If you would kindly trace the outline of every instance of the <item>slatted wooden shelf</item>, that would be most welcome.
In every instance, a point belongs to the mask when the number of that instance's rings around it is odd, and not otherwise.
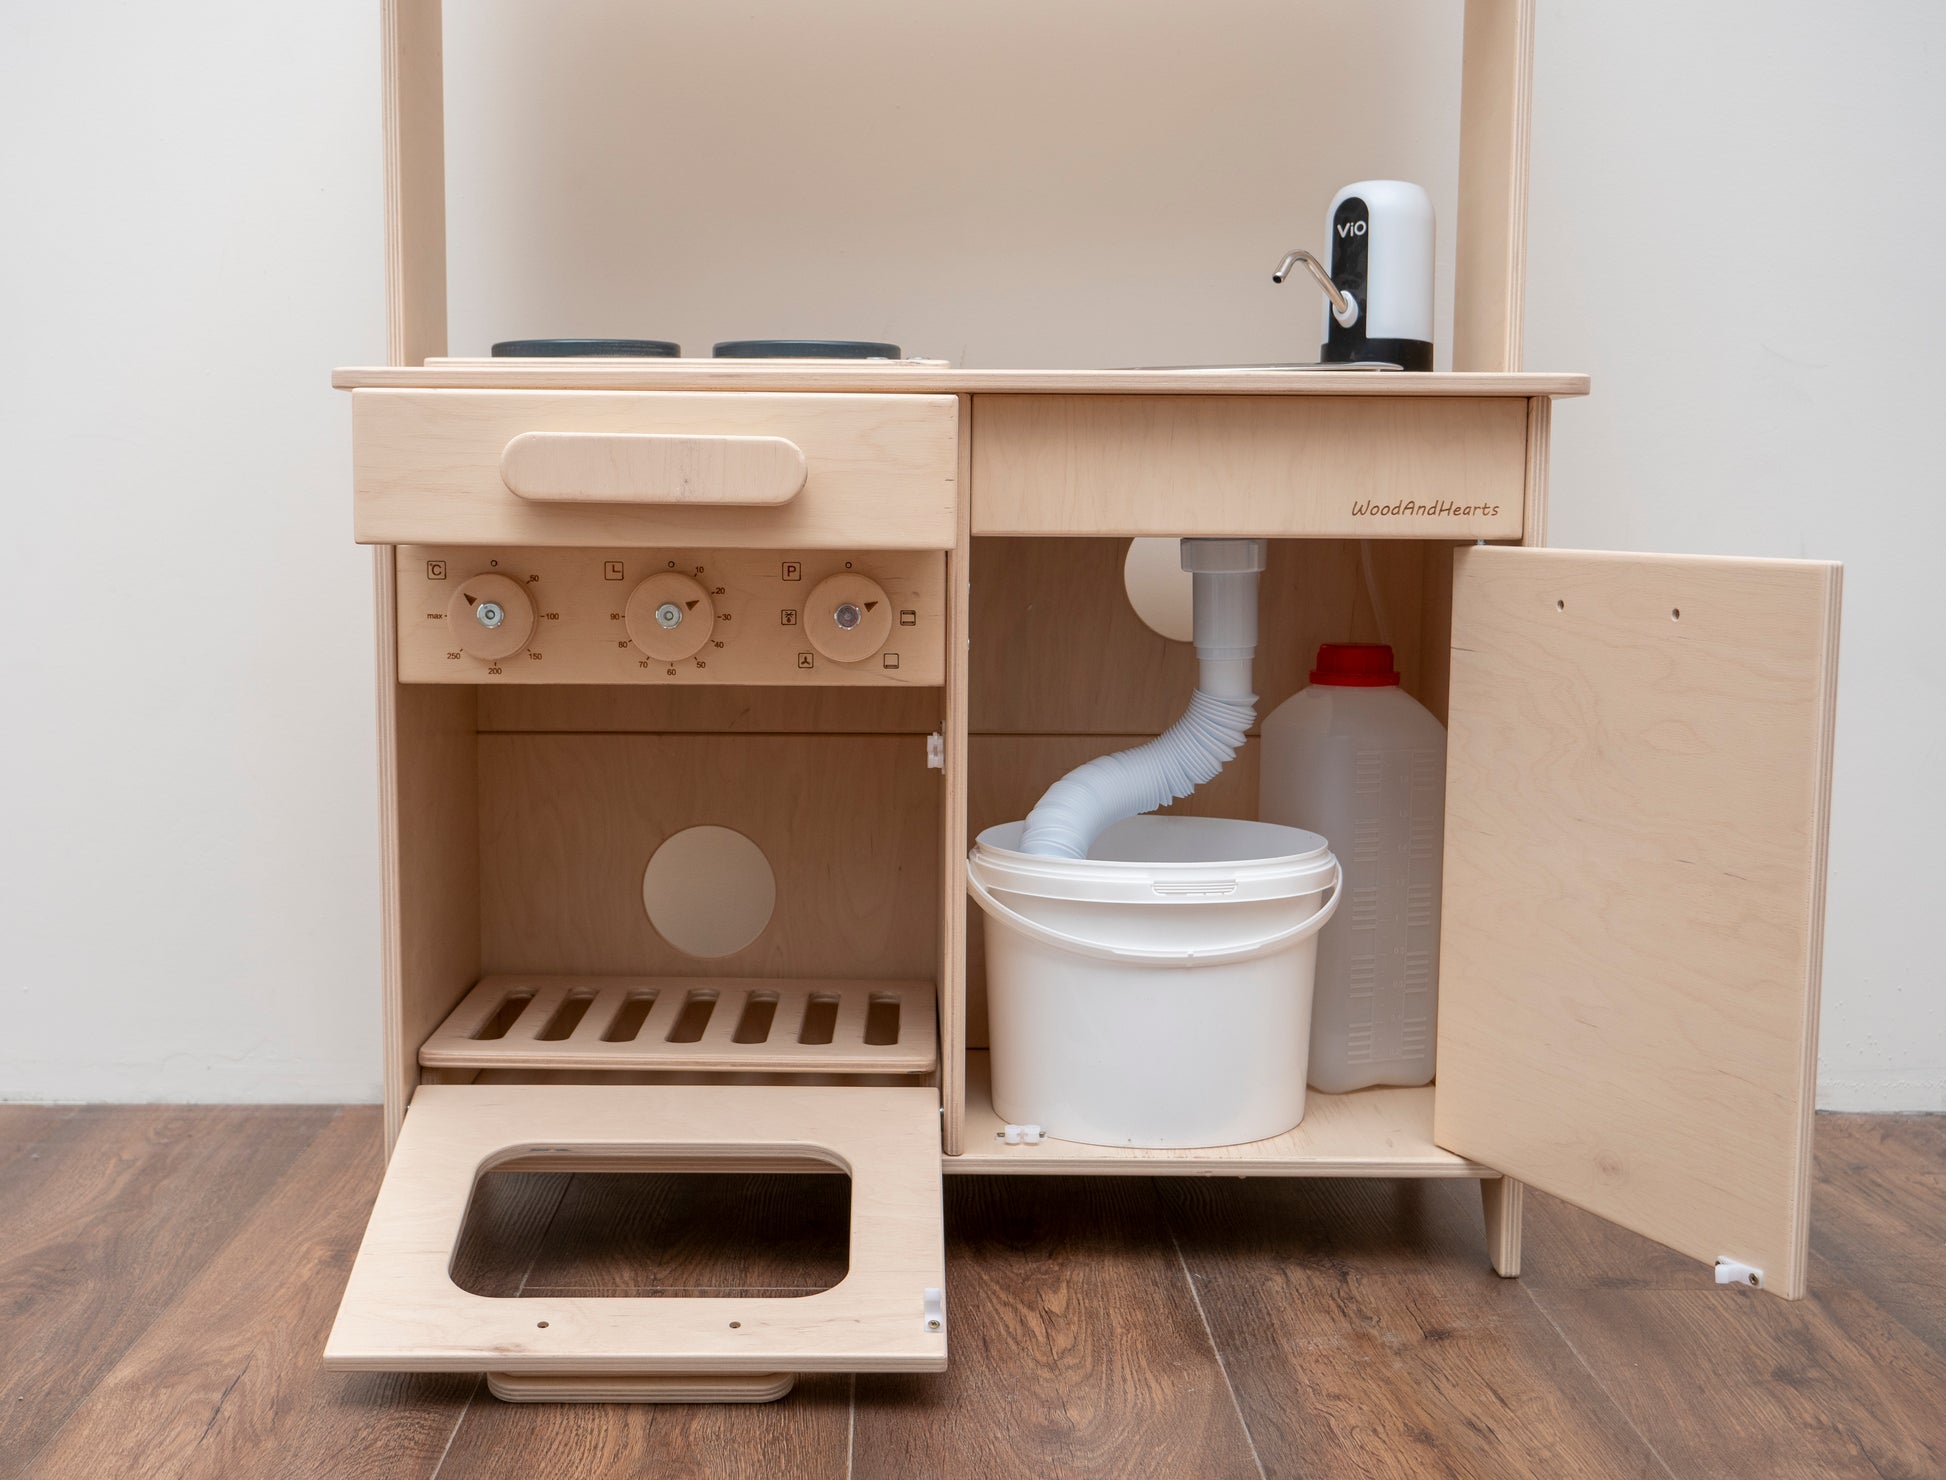
[[[927,981],[680,978],[498,975],[482,979],[420,1048],[419,1061],[426,1068],[901,1074],[930,1073],[938,1064],[935,988]]]

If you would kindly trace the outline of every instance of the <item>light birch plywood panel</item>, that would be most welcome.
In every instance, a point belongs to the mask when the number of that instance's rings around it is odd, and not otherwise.
[[[413,367],[447,352],[447,329],[442,12],[440,0],[382,0],[382,89],[385,159],[388,358],[393,367]]]
[[[927,1298],[945,1287],[937,1095],[931,1089],[478,1085],[422,1087],[416,1095],[351,1273],[324,1355],[330,1369],[572,1374],[942,1370],[947,1362],[944,1318],[928,1319]],[[820,1159],[845,1171],[853,1183],[849,1270],[839,1285],[813,1294],[779,1298],[484,1298],[458,1288],[448,1271],[477,1177],[499,1164],[533,1165],[554,1154],[570,1166],[634,1163],[765,1166],[785,1157]]]
[[[455,357],[415,367],[343,367],[333,372],[332,385],[339,389],[706,390],[920,394],[1165,395],[1419,399],[1588,395],[1590,378],[1580,373],[1484,373],[1218,369],[1155,370],[958,368],[931,361],[876,362],[601,359],[501,359]]]
[[[1454,370],[1474,373],[1517,372],[1522,364],[1528,163],[1531,126],[1531,85],[1535,8],[1533,0],[1466,0],[1464,24],[1459,192],[1455,238]]]
[[[931,980],[939,962],[940,773],[928,769],[920,736],[858,736],[490,734],[479,737],[481,940],[485,971],[612,975],[776,977],[898,977]],[[678,951],[653,930],[642,904],[642,874],[657,845],[678,830],[712,824],[741,832],[764,852],[776,877],[776,912],[755,942],[729,955],[703,961]]]
[[[950,549],[956,530],[958,401],[950,396],[731,394],[671,392],[368,390],[354,392],[355,536],[362,542],[491,545],[784,548]],[[809,468],[802,492],[776,507],[536,503],[517,496],[502,478],[502,459],[510,442],[532,432],[783,437],[801,449]]]
[[[812,548],[776,551],[658,548],[651,550],[436,546],[400,546],[398,550],[398,663],[402,682],[478,684],[483,691],[528,684],[638,684],[650,687],[937,687],[944,681],[946,555],[936,551],[850,553]],[[470,620],[472,583],[496,576],[508,578],[501,603],[531,608],[531,633],[517,650],[478,657],[466,647],[485,633]],[[864,577],[856,599],[882,613],[883,642],[831,657],[836,628],[828,579]],[[690,603],[681,632],[695,632],[682,656],[651,656],[654,605],[670,598]]]
[[[1161,638],[1142,623],[1127,600],[1121,572],[1129,541],[1120,538],[982,539],[974,540],[970,723],[976,733],[1155,734],[1178,718],[1195,684],[1197,669],[1192,645]],[[1361,574],[1360,544],[1356,540],[1273,541],[1259,590],[1259,643],[1254,671],[1261,715],[1305,684],[1320,642],[1380,640],[1380,629]],[[1407,690],[1416,694],[1425,680],[1419,647],[1427,562],[1444,556],[1443,548],[1417,541],[1372,541],[1371,550],[1386,626]]]
[[[480,963],[480,904],[474,737],[471,696],[463,691],[433,692],[399,684],[390,744],[393,751],[389,767],[382,767],[382,832],[387,861],[384,876],[387,950],[385,1020],[388,1126],[393,1135],[417,1079],[416,1047],[477,979]]]
[[[512,438],[502,453],[502,479],[515,495],[532,501],[622,504],[776,505],[788,502],[803,488],[807,470],[803,451],[786,438],[758,436],[687,436],[651,433],[528,432]]]
[[[389,1150],[419,1077],[417,1046],[475,982],[480,970],[480,911],[474,691],[467,689],[432,690],[398,683],[392,635],[396,620],[396,581],[391,547],[375,550],[383,1025],[386,1142]]]
[[[1107,534],[1519,539],[1521,533],[1527,458],[1528,402],[1523,398],[1032,396],[980,395],[973,399],[974,534]]]
[[[419,1049],[420,1064],[430,1067],[848,1074],[924,1074],[939,1064],[934,985],[931,981],[537,976],[510,975],[483,979]]]
[[[594,732],[875,733],[926,735],[941,729],[942,691],[928,688],[872,687],[830,688],[726,686],[673,688],[632,685],[544,685],[480,689],[478,726],[482,732],[562,731]]]
[[[1505,1278],[1519,1277],[1521,1269],[1524,1193],[1524,1184],[1510,1177],[1504,1176],[1481,1183],[1483,1218],[1491,1264],[1497,1274]]]
[[[1380,1087],[1341,1095],[1307,1094],[1304,1121],[1283,1136],[1231,1146],[1182,1150],[1093,1145],[1049,1139],[1037,1144],[1005,1145],[999,1135],[1004,1125],[991,1103],[989,1055],[981,1051],[968,1056],[968,1102],[965,1150],[959,1156],[946,1158],[946,1171],[957,1173],[1166,1176],[1173,1175],[1480,1178],[1494,1175],[1486,1168],[1438,1147],[1432,1138],[1433,1088]]]
[[[1476,547],[1456,555],[1435,1139],[1441,1144],[1704,1261],[1726,1256],[1763,1269],[1767,1286],[1793,1298],[1803,1293],[1840,571],[1823,563],[1625,555]]]
[[[487,1387],[494,1397],[504,1403],[562,1403],[566,1402],[710,1404],[771,1402],[786,1396],[795,1385],[795,1374],[716,1375],[615,1375],[487,1373]]]
[[[549,1085],[628,1085],[679,1086],[724,1084],[833,1088],[930,1086],[937,1076],[896,1074],[830,1074],[814,1071],[723,1071],[580,1069],[485,1068],[470,1072],[470,1079],[450,1082],[484,1086]],[[797,1158],[784,1157],[764,1170],[787,1172],[824,1171],[825,1167],[808,1164]],[[564,1166],[559,1158],[552,1158],[544,1165],[537,1163],[524,1167],[531,1170],[613,1170],[593,1162],[581,1167]],[[717,1170],[757,1170],[744,1162]],[[432,1078],[433,1071],[428,1071],[427,1083],[449,1082]]]
[[[1548,496],[1552,402],[1545,398],[1536,398],[1530,402],[1528,445],[1528,474],[1525,495],[1524,527],[1520,543],[1532,547],[1547,546]]]
[[[961,497],[955,546],[948,558],[947,680],[942,728],[943,762],[940,833],[942,841],[938,989],[941,1046],[942,1144],[948,1154],[958,1153],[962,1139],[965,1107],[964,1065],[967,1022],[967,902],[965,890],[965,859],[968,846],[967,804],[971,759],[969,733],[971,535],[969,501]],[[961,438],[959,475],[962,491],[970,486],[970,442]],[[970,414],[970,401],[961,399],[962,427]]]
[[[1446,722],[1450,674],[1453,557],[1456,547],[1429,543],[1425,549],[1418,616],[1415,661],[1412,671],[1401,669],[1405,688],[1442,722]]]

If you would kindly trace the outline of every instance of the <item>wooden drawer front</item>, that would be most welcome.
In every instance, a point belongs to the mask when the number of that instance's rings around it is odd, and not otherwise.
[[[353,392],[356,538],[363,543],[523,544],[533,546],[685,546],[944,549],[954,545],[958,401],[951,396],[414,390]]]
[[[1220,535],[1470,539],[1518,539],[1528,472],[1528,400],[1516,397],[981,396],[973,399],[973,532],[977,534]]]

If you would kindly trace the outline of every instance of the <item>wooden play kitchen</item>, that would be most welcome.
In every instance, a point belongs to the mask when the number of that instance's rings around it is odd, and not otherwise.
[[[387,1174],[324,1358],[334,1368],[484,1372],[510,1400],[738,1401],[778,1397],[800,1371],[943,1369],[951,1337],[941,1174],[1250,1175],[1477,1179],[1493,1269],[1518,1274],[1522,1185],[1533,1185],[1791,1299],[1803,1295],[1840,572],[1828,563],[1547,550],[1549,407],[1588,381],[1519,367],[1531,5],[1467,0],[1453,373],[963,370],[927,362],[446,358],[439,0],[386,3],[390,366],[338,371],[353,412],[356,539],[376,547],[384,864]],[[1436,1084],[1313,1095],[1296,1130],[1251,1144],[1183,1150],[1069,1144],[1007,1127],[990,1103],[982,943],[965,898],[969,835],[1014,818],[1080,761],[1158,733],[1188,690],[1192,657],[1136,620],[1121,586],[1131,536],[1267,538],[1255,675],[1264,712],[1297,689],[1320,643],[1376,636],[1359,565],[1367,540],[1403,687],[1449,726]],[[822,1170],[852,1179],[849,1273],[804,1298],[486,1298],[458,1288],[448,1269],[477,1180],[504,1169]],[[1256,741],[1181,811],[1254,817]]]

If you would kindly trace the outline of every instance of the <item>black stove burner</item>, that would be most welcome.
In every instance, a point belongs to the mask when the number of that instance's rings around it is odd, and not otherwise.
[[[680,344],[670,341],[610,338],[538,338],[503,341],[492,345],[492,356],[497,357],[634,357],[681,358]]]
[[[866,341],[831,341],[800,339],[766,339],[718,342],[713,348],[716,358],[801,358],[854,360],[902,358],[900,346],[894,344]]]

